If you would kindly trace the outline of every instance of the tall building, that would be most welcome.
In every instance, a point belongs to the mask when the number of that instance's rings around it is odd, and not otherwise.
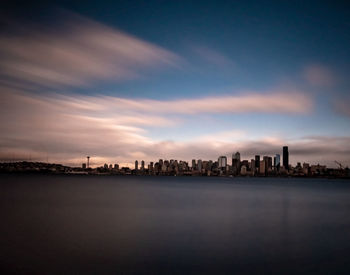
[[[255,160],[253,159],[251,159],[250,170],[251,168],[251,175],[253,175],[254,177],[256,168],[255,164]]]
[[[192,159],[192,170],[196,170],[196,160],[194,159]]]
[[[141,162],[141,170],[143,171],[145,168],[145,163],[143,159]]]
[[[264,160],[260,161],[259,166],[259,174],[262,175],[266,175],[266,162],[267,161]]]
[[[240,172],[240,163],[241,157],[240,159],[240,154],[241,153],[237,152],[236,153],[232,155],[232,170],[233,174],[239,174]]]
[[[135,170],[138,170],[138,161],[136,159],[135,164]]]
[[[283,165],[286,170],[289,170],[289,157],[288,146],[284,146],[283,149]]]
[[[255,167],[258,171],[260,168],[260,155],[255,155]]]
[[[263,159],[265,162],[265,172],[271,171],[272,169],[272,158],[268,156],[264,156]]]
[[[202,161],[200,158],[197,162],[199,172],[200,171],[202,170]]]
[[[220,156],[218,159],[218,165],[219,169],[226,169],[227,163],[227,157],[225,156]]]
[[[281,155],[277,154],[276,155],[274,158],[274,167],[276,171],[279,171],[280,169],[280,156]]]

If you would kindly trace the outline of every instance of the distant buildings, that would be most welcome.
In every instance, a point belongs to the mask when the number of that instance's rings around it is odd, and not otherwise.
[[[321,164],[313,165],[299,162],[294,167],[289,164],[289,157],[288,146],[282,147],[283,155],[283,165],[281,165],[281,159],[280,154],[276,154],[273,158],[269,156],[264,156],[256,155],[252,160],[241,160],[241,154],[238,152],[232,154],[232,165],[227,164],[227,156],[220,156],[217,161],[197,159],[199,160],[192,159],[192,167],[188,162],[174,159],[166,160],[161,159],[157,162],[150,162],[147,167],[143,159],[139,170],[139,160],[136,160],[134,170],[127,167],[121,167],[117,164],[109,164],[105,163],[102,167],[90,168],[87,162],[82,163],[81,167],[67,167],[57,164],[27,162],[5,163],[0,163],[0,171],[11,172],[32,172],[82,174],[103,174],[126,175],[153,175],[184,176],[289,176],[304,177],[308,176],[315,177],[350,177],[350,170],[348,167],[344,168],[341,163],[337,162],[339,169],[328,168]]]

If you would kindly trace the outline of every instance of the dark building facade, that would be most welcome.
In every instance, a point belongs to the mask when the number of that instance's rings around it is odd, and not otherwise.
[[[283,149],[283,165],[285,169],[289,170],[289,157],[288,146],[284,146]]]
[[[259,170],[260,164],[260,155],[255,155],[255,168]]]

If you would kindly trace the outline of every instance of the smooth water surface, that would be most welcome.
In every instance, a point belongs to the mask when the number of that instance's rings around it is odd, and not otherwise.
[[[284,274],[337,273],[350,274],[350,181],[340,180],[314,179],[171,177],[28,175],[0,175],[0,219],[1,271],[17,273],[56,274],[78,273],[113,274],[243,274],[258,274],[267,273]]]

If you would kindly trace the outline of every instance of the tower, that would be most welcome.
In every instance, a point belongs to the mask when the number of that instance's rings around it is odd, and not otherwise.
[[[283,165],[286,170],[289,170],[289,155],[288,146],[284,146],[283,149]]]
[[[87,168],[89,168],[89,162],[90,156],[87,156]]]

